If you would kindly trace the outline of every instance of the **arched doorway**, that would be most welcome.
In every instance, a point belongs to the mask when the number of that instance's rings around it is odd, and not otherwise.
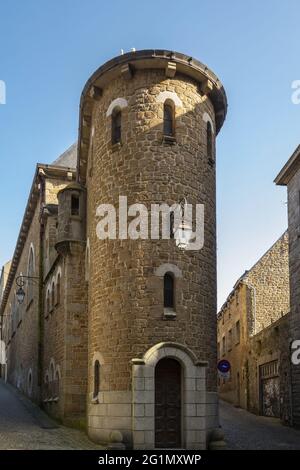
[[[159,361],[155,369],[155,448],[180,448],[182,444],[181,441],[181,429],[182,389],[181,382],[182,372],[180,363],[174,359],[170,358],[164,358]]]

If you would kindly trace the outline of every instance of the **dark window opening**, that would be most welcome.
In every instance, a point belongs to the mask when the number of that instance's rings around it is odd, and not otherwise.
[[[170,214],[170,239],[174,239],[174,213],[173,210]]]
[[[212,160],[213,158],[213,146],[212,131],[212,127],[210,122],[208,120],[207,125],[207,154],[208,158]]]
[[[166,273],[164,277],[164,308],[174,308],[174,279],[172,275],[168,273]]]
[[[53,309],[55,305],[55,285],[56,284],[52,283],[51,299],[51,309]]]
[[[79,196],[72,195],[71,198],[71,215],[74,216],[79,216]]]
[[[174,110],[172,105],[168,103],[164,103],[164,126],[163,131],[165,136],[173,137],[175,132],[174,119]]]
[[[121,116],[122,118],[120,109],[112,113],[112,144],[116,144],[121,142]]]
[[[57,284],[56,289],[57,287],[56,300],[56,304],[58,305],[60,304],[61,292],[61,278],[60,273],[57,278]]]
[[[96,360],[94,366],[94,398],[97,398],[98,395],[100,390],[100,364],[98,360]]]

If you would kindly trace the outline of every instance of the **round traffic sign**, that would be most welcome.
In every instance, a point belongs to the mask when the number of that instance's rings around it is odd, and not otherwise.
[[[225,373],[229,372],[231,366],[229,361],[225,359],[219,361],[217,367],[220,372]]]

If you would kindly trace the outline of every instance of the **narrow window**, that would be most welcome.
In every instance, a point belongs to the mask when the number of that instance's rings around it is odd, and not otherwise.
[[[52,285],[51,296],[51,309],[53,309],[55,305],[55,285],[53,281]]]
[[[71,215],[74,216],[79,216],[79,196],[75,195],[72,195],[71,198]]]
[[[57,283],[56,290],[57,288],[56,295],[56,304],[58,305],[60,304],[61,294],[61,276],[59,273],[57,279]]]
[[[121,142],[121,123],[122,119],[121,110],[116,109],[112,114],[112,144],[116,144]]]
[[[174,213],[172,210],[170,213],[170,239],[174,239]]]
[[[100,390],[100,364],[98,360],[96,360],[94,364],[94,398],[97,398]]]
[[[164,135],[170,137],[174,137],[175,130],[174,121],[174,109],[171,103],[166,102],[164,105],[164,122],[163,120],[164,125],[163,129]]]
[[[208,159],[213,160],[213,149],[212,128],[211,124],[208,120],[207,125],[207,155]]]
[[[164,307],[166,308],[170,308],[174,309],[174,280],[173,276],[169,273],[166,273],[164,277]]]

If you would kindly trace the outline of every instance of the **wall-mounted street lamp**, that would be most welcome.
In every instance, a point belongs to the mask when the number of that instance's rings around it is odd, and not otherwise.
[[[181,222],[179,224],[175,229],[174,233],[174,237],[176,241],[176,246],[181,249],[185,250],[189,244],[190,241],[193,233],[191,224],[187,223],[185,219],[185,213],[187,206],[187,202],[186,198],[184,198],[179,202],[180,218]]]
[[[39,278],[38,277],[26,276],[21,275],[16,278],[16,283],[19,288],[18,289],[16,293],[17,300],[19,304],[22,304],[24,301],[26,295],[24,290],[23,288],[26,282],[26,281],[35,282],[39,280]]]

